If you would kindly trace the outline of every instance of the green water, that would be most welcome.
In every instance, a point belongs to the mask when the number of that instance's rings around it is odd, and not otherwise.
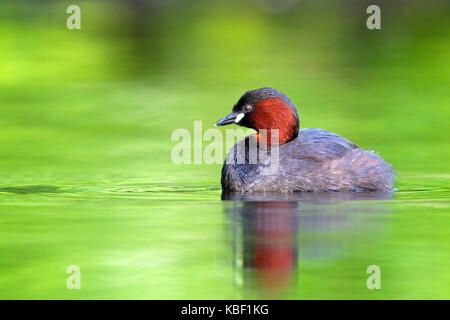
[[[3,5],[0,52],[0,226],[0,298],[7,299],[233,299],[237,298],[338,299],[450,299],[449,104],[450,69],[447,6],[438,0],[439,6],[426,10],[419,5],[399,15],[387,12],[383,33],[372,34],[337,10],[307,4],[299,12],[273,16],[261,11],[241,12],[229,4],[166,8],[149,22],[155,29],[141,38],[131,33],[118,10],[88,1],[83,13],[87,20],[81,31],[67,31],[57,13],[65,7],[51,2],[33,11],[26,6]],[[364,148],[375,150],[394,166],[397,174],[394,193],[389,196],[331,194],[221,200],[220,179],[221,165],[173,165],[171,133],[180,127],[193,131],[193,121],[203,120],[203,130],[212,128],[215,121],[228,113],[239,96],[247,89],[270,85],[286,92],[299,109],[303,127],[319,127],[338,133]],[[379,265],[381,272],[381,290],[369,290],[366,285],[369,265]],[[81,289],[69,290],[66,285],[68,265],[80,266]],[[417,11],[430,23],[415,27]],[[182,20],[186,13],[195,14],[196,19]],[[36,18],[50,12],[51,19]]]

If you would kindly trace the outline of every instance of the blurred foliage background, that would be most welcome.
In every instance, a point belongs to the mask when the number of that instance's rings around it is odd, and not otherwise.
[[[167,165],[178,174],[191,176],[190,170],[211,175],[210,166],[173,168],[168,161],[171,147],[170,134],[176,128],[192,129],[194,120],[203,120],[205,129],[228,111],[245,90],[265,86],[278,88],[290,96],[299,109],[303,127],[320,127],[339,133],[364,147],[381,152],[402,174],[411,171],[448,171],[449,80],[450,76],[448,1],[310,1],[284,0],[222,1],[131,1],[1,1],[0,91],[1,97],[1,159],[3,168],[14,156],[15,172],[43,166],[55,169],[66,163],[68,167],[97,164],[96,171],[116,163],[123,169],[124,161],[132,167],[143,165],[148,171],[146,178],[152,178],[151,168]],[[365,25],[367,5],[375,3],[381,6],[382,30],[368,30]],[[69,4],[81,5],[82,30],[68,30],[66,9]]]
[[[221,280],[208,273],[208,263],[215,253],[206,247],[223,221],[220,215],[220,165],[174,165],[170,160],[172,146],[171,134],[177,127],[192,130],[194,120],[203,120],[203,130],[212,128],[215,121],[228,113],[243,91],[264,86],[272,86],[286,93],[298,107],[303,127],[319,127],[338,133],[365,148],[375,150],[395,166],[397,173],[397,198],[405,199],[414,191],[434,192],[439,201],[448,197],[449,161],[450,35],[449,2],[445,0],[409,1],[246,0],[210,1],[203,0],[27,1],[1,0],[0,8],[0,195],[4,211],[1,244],[4,255],[0,280],[4,297],[53,297],[58,287],[50,272],[38,277],[36,272],[42,269],[62,272],[61,283],[65,282],[64,265],[72,264],[74,255],[98,273],[121,275],[123,280],[121,291],[102,289],[81,297],[135,297],[129,274],[137,274],[144,255],[136,250],[141,247],[159,258],[153,265],[153,289],[146,297],[188,297],[222,297],[208,283],[224,286]],[[420,213],[416,212],[416,222],[407,223],[408,206],[396,221],[397,230],[402,230],[395,247],[389,243],[369,250],[374,255],[392,247],[391,256],[411,262],[411,268],[438,275],[439,279],[425,277],[418,287],[430,297],[448,297],[442,254],[426,248],[448,245],[448,234],[436,228],[448,220],[434,220],[427,225],[422,257],[400,246],[418,238],[410,229],[420,224]],[[75,3],[81,7],[81,30],[68,30],[66,7]],[[381,7],[381,30],[368,30],[366,9],[372,3]],[[352,297],[356,288],[328,290],[317,289],[313,282],[308,282],[318,297]],[[384,298],[416,297],[403,280],[399,282],[397,291],[388,291]],[[92,261],[117,261],[110,257],[120,258],[122,269],[104,269]],[[216,202],[210,208],[192,204],[193,200]],[[436,270],[420,264],[434,260],[442,269]],[[439,202],[425,207],[441,208],[448,215],[448,207]],[[57,297],[73,297],[63,287]],[[193,289],[199,281],[206,284],[202,291]],[[347,275],[349,262],[344,260],[340,265]],[[400,270],[391,274],[392,279],[399,279]],[[136,252],[131,261],[125,259],[130,252]],[[182,277],[176,285],[170,280]],[[183,248],[189,242],[192,249]]]

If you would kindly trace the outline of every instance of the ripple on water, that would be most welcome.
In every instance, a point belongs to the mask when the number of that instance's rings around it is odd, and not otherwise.
[[[222,190],[218,187],[182,186],[164,186],[160,185],[156,186],[147,185],[141,186],[132,186],[123,186],[110,188],[106,189],[107,192],[120,193],[170,193],[188,193],[207,192],[211,191],[216,192]]]
[[[18,186],[4,187],[0,187],[0,192],[8,193],[21,194],[30,194],[51,193],[60,193],[69,192],[60,188],[60,187],[48,185],[31,185],[27,186]]]

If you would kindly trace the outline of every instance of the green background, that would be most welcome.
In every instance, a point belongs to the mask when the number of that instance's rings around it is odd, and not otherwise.
[[[1,1],[0,10],[0,298],[65,299],[121,298],[128,299],[231,299],[235,298],[344,299],[450,299],[450,209],[449,200],[450,38],[449,5],[447,1],[201,1]],[[257,284],[252,267],[245,270],[233,267],[240,259],[231,242],[241,243],[253,235],[234,232],[247,222],[228,213],[245,205],[238,201],[220,201],[220,165],[176,165],[171,162],[172,131],[183,127],[192,132],[194,120],[203,120],[203,130],[213,127],[214,122],[228,113],[243,91],[269,85],[285,92],[298,107],[302,128],[320,127],[337,133],[365,148],[377,151],[396,168],[396,189],[391,200],[300,202],[297,216],[323,220],[315,226],[301,221],[295,237],[299,260],[292,284],[274,292]],[[366,267],[373,264],[382,267],[382,290],[366,289]],[[366,7],[372,3],[381,6],[381,30],[366,29]],[[81,9],[81,30],[66,29],[66,7],[77,3]],[[68,265],[81,267],[81,290],[69,290],[66,286]]]

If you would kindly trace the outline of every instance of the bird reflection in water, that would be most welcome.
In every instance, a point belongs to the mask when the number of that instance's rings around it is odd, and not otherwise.
[[[224,207],[229,220],[229,235],[232,252],[235,281],[239,286],[250,289],[256,289],[271,297],[279,297],[294,287],[299,275],[299,260],[305,259],[312,260],[331,259],[337,256],[344,248],[347,243],[356,240],[351,236],[347,237],[335,236],[337,231],[342,231],[347,235],[353,230],[376,230],[383,227],[370,219],[361,220],[361,213],[382,213],[387,211],[386,207],[370,201],[355,202],[354,200],[375,200],[388,199],[392,196],[388,193],[329,193],[262,194],[246,194],[222,193],[222,199],[226,201]]]

